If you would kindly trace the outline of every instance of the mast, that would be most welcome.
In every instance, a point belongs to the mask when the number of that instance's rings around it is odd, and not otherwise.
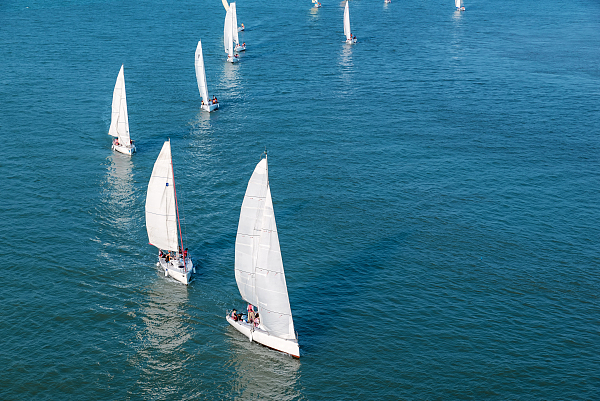
[[[176,188],[174,176],[174,170],[172,160],[172,154],[171,156],[171,169],[173,180],[173,186],[175,201],[176,210],[177,218],[181,248],[181,255],[183,255],[183,249],[184,251],[183,244],[183,240],[181,232],[180,217],[179,219],[178,205],[177,201]],[[185,266],[185,259],[184,261],[184,268]],[[170,142],[170,137],[169,139],[169,144]]]

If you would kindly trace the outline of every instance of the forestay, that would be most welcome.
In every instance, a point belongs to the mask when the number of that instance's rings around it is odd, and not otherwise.
[[[122,65],[117,78],[113,93],[111,123],[109,130],[109,134],[118,138],[120,144],[126,146],[130,146],[130,140],[127,107],[123,65]]]
[[[344,33],[346,37],[347,40],[351,39],[350,19],[349,14],[349,8],[348,1],[346,1],[344,12]]]
[[[206,77],[204,65],[202,48],[201,41],[198,41],[198,43],[195,55],[195,68],[198,86],[200,94],[204,103],[204,104],[208,104],[208,94]]]
[[[150,244],[160,249],[172,251],[178,251],[177,218],[174,182],[171,153],[170,141],[166,141],[155,163],[148,186],[145,209],[147,231]]]
[[[295,335],[277,231],[268,177],[268,167],[266,158],[258,163],[249,182],[242,205],[236,240],[235,259],[235,274],[237,284],[243,299],[259,307],[262,328],[271,334],[284,339],[295,339]]]

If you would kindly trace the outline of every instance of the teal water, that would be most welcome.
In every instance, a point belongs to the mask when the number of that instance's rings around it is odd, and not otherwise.
[[[241,37],[249,48],[238,65],[225,64],[222,44],[224,10],[219,1],[182,1],[175,2],[61,1],[14,2],[0,5],[0,130],[4,146],[0,184],[3,200],[0,244],[6,261],[0,288],[1,312],[0,399],[35,399],[595,399],[600,392],[600,288],[600,110],[600,3],[590,0],[574,0],[568,9],[530,0],[511,4],[469,1],[465,13],[454,13],[452,1],[350,1],[351,19],[359,44],[343,45],[342,2],[326,2],[316,11],[305,1],[292,4],[238,1],[238,21],[247,27]],[[269,150],[270,180],[292,310],[302,352],[299,361],[249,342],[225,322],[226,308],[243,307],[233,275],[234,244],[240,207],[247,182],[265,147]],[[189,288],[163,277],[156,267],[156,251],[148,244],[144,223],[145,190],[156,158],[165,139],[171,137],[178,194],[186,240],[199,271]],[[131,158],[111,152],[108,131],[113,87],[121,64],[125,66],[130,129],[139,151]],[[209,115],[201,110],[194,70],[194,50],[201,38],[210,92],[219,98],[223,109]]]

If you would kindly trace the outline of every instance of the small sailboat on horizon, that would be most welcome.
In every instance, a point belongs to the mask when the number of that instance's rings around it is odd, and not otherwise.
[[[457,11],[465,11],[464,2],[463,0],[455,0],[455,6]]]
[[[154,165],[148,185],[145,207],[145,217],[149,243],[159,249],[159,259],[158,263],[166,276],[170,276],[183,284],[189,284],[192,272],[195,272],[192,261],[188,254],[188,249],[184,248],[175,187],[170,140],[164,142],[160,153]]]
[[[234,54],[234,47],[232,25],[233,27],[233,18],[232,9],[234,9],[234,4],[236,3],[231,3],[228,9],[225,17],[224,28],[224,45],[225,53],[227,53],[227,61],[233,63],[239,62],[239,58],[237,54]]]
[[[212,100],[208,94],[206,75],[204,65],[203,55],[201,41],[198,41],[195,56],[195,69],[198,86],[201,98],[202,98],[201,108],[206,111],[211,112],[219,108],[219,104],[215,96]]]
[[[274,349],[300,358],[298,340],[294,327],[283,266],[271,194],[269,182],[266,151],[264,156],[255,168],[247,187],[241,209],[235,245],[235,278],[242,298],[250,304],[248,317],[245,321],[234,310],[226,316],[226,320],[236,329],[253,341]],[[254,312],[252,305],[259,307],[255,318],[251,319]]]
[[[111,118],[111,122],[108,134],[115,137],[111,147],[114,150],[127,155],[132,155],[136,150],[132,140],[130,139],[128,118],[124,74],[124,67],[122,64],[114,88],[113,94]]]
[[[343,20],[344,24],[344,33],[346,37],[346,43],[349,44],[353,44],[357,43],[357,41],[356,36],[352,35],[350,26],[349,7],[348,0],[346,0],[346,2],[344,10],[344,16]]]

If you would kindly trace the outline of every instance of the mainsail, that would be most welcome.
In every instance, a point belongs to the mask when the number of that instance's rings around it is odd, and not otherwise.
[[[266,158],[258,163],[249,181],[242,205],[236,240],[235,253],[235,276],[242,298],[248,302],[259,307],[262,327],[271,334],[284,339],[296,339],[280,249],[268,177],[268,167]]]
[[[230,8],[232,9],[231,13],[232,23],[231,25],[232,29],[232,34],[233,34],[232,38],[233,42],[235,45],[239,45],[238,26],[237,21],[237,17],[236,4],[237,3],[233,2],[230,4]]]
[[[226,14],[224,25],[224,45],[225,51],[229,57],[233,57],[233,51],[232,26],[232,7],[230,6]]]
[[[111,123],[108,134],[117,137],[121,145],[128,146],[131,144],[130,140],[127,108],[124,75],[124,67],[122,65],[117,78],[113,93]]]
[[[344,33],[346,37],[347,41],[348,40],[352,38],[351,33],[350,25],[349,8],[348,1],[346,1],[344,12]]]
[[[455,4],[456,8],[460,8],[461,4],[461,0],[455,0]]]
[[[204,103],[204,104],[208,104],[208,94],[206,77],[204,65],[202,48],[201,41],[199,41],[197,47],[195,55],[195,68],[198,86],[200,94]]]
[[[171,152],[170,141],[166,141],[155,163],[148,186],[145,208],[146,226],[150,244],[160,249],[172,251],[178,251],[178,228],[175,191]]]

